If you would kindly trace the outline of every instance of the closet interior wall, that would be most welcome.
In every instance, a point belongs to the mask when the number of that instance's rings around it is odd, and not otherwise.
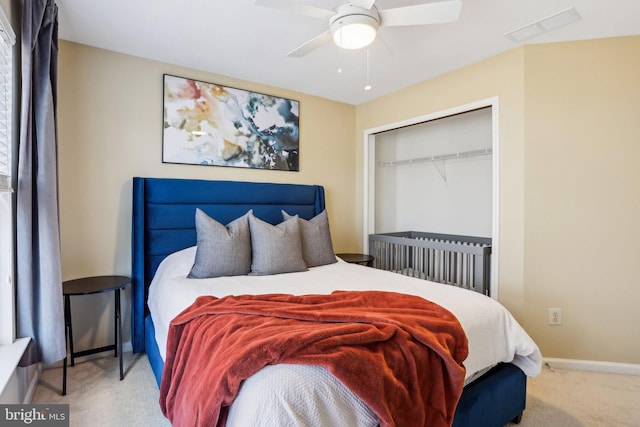
[[[375,134],[375,233],[414,231],[485,237],[492,237],[492,107],[488,107]]]

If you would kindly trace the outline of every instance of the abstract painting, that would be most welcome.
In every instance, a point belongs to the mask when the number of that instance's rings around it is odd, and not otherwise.
[[[165,74],[164,78],[163,163],[173,163],[239,167],[280,170],[299,171],[299,102],[283,98]]]

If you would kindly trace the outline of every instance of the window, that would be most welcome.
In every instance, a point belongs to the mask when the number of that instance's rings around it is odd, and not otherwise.
[[[0,255],[0,344],[11,344],[15,337],[14,295],[13,280],[13,237],[14,233],[12,185],[14,137],[12,124],[13,120],[13,46],[15,42],[15,35],[4,13],[0,8]]]

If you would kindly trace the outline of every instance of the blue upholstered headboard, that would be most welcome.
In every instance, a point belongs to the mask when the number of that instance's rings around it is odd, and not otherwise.
[[[276,225],[282,221],[281,209],[292,215],[297,214],[306,219],[311,219],[325,208],[324,190],[321,186],[307,185],[177,179],[135,177],[133,181],[132,230],[132,341],[134,352],[144,352],[144,318],[148,311],[146,302],[148,287],[159,264],[169,254],[196,244],[195,211],[197,207],[224,225],[252,209],[257,217]]]

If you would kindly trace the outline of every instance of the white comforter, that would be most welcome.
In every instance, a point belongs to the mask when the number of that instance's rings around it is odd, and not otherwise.
[[[161,356],[165,359],[167,336],[170,321],[202,295],[224,296],[229,295],[283,293],[299,295],[329,293],[335,290],[384,290],[416,295],[439,304],[456,315],[468,338],[469,356],[464,362],[467,380],[473,379],[476,375],[501,362],[510,362],[521,368],[528,377],[536,376],[541,370],[542,358],[538,347],[508,311],[495,300],[475,292],[384,271],[343,262],[312,268],[305,272],[263,276],[239,276],[210,279],[186,279],[193,264],[196,248],[192,247],[172,254],[161,263],[150,286],[148,304],[154,323]],[[346,413],[355,413],[358,418],[348,425],[376,425],[375,417],[359,399],[338,382],[322,367],[266,367],[244,383],[229,413],[227,425],[303,425],[311,421],[313,425],[343,425]],[[260,402],[254,396],[273,395],[273,390],[266,392],[259,391],[279,383],[285,394],[295,389],[295,407],[283,407],[280,396]],[[299,377],[319,379],[306,390],[309,398],[302,398]],[[312,416],[314,420],[298,418]],[[260,414],[258,418],[252,418],[252,414]]]

